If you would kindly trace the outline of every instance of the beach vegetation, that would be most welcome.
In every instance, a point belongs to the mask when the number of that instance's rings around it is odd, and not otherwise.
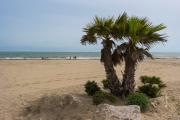
[[[124,98],[130,94],[134,92],[135,84],[135,72],[137,68],[138,64],[148,57],[154,59],[149,51],[152,46],[158,43],[162,43],[167,42],[167,37],[165,34],[161,34],[158,32],[166,28],[165,24],[153,25],[146,17],[130,16],[130,17],[125,13],[121,14],[123,15],[119,15],[117,19],[112,18],[114,17],[105,18],[101,18],[97,16],[94,18],[93,22],[89,23],[84,29],[85,35],[82,36],[81,41],[81,45],[92,44],[92,45],[97,44],[97,40],[101,40],[102,47],[101,52],[101,57],[100,61],[104,66],[106,74],[106,78],[108,82],[108,87],[113,94],[117,96],[121,96]],[[120,74],[122,74],[122,82],[118,78],[114,67],[123,62],[125,62],[125,66],[124,71]]]
[[[138,93],[134,92],[134,93],[129,94],[128,97],[126,97],[125,101],[127,105],[136,105],[140,106],[141,111],[143,112],[148,109],[150,105],[150,101],[148,97],[144,94],[142,93]]]
[[[116,97],[111,93],[100,91],[96,92],[92,97],[93,101],[93,104],[98,105],[102,103],[105,99],[107,99],[114,103],[116,102]]]
[[[175,96],[171,96],[170,99],[172,101],[176,101],[176,97]]]
[[[180,100],[178,98],[177,100],[176,109],[175,113],[176,111],[179,116],[180,114]]]
[[[100,62],[104,65],[105,70],[106,74],[106,78],[108,81],[108,87],[113,94],[118,95],[120,91],[120,88],[121,84],[117,76],[116,72],[114,68],[114,65],[120,64],[121,61],[117,59],[121,59],[120,58],[118,54],[117,56],[118,52],[115,52],[113,56],[112,53],[112,51],[116,48],[116,44],[114,40],[111,36],[111,29],[114,25],[114,21],[112,17],[106,18],[101,18],[97,16],[95,16],[94,20],[90,23],[83,29],[85,33],[86,34],[82,36],[81,40],[81,44],[84,45],[89,44],[93,44],[91,45],[97,44],[98,40],[100,40],[102,45]],[[113,60],[115,59],[115,55],[117,60]]]
[[[150,97],[156,97],[160,95],[162,89],[166,87],[166,83],[165,85],[162,80],[161,81],[160,77],[150,76],[142,76],[141,75],[140,80],[144,85],[143,85],[139,87],[139,91],[149,96]]]
[[[108,87],[108,81],[105,79],[104,79],[101,81],[105,89],[109,88]]]
[[[85,92],[89,95],[92,96],[93,95],[98,91],[100,91],[100,88],[95,81],[87,81],[85,85],[84,84],[85,88]]]
[[[134,16],[128,17],[125,12],[123,15],[127,17],[122,17],[124,18],[123,20],[121,15],[116,20],[114,25],[111,30],[111,35],[112,33],[113,38],[118,40],[122,43],[121,44],[117,46],[116,53],[118,50],[119,55],[122,59],[119,60],[124,60],[125,64],[124,72],[122,72],[123,77],[122,80],[122,95],[125,97],[134,92],[135,85],[135,81],[134,76],[135,78],[135,72],[137,68],[138,63],[142,62],[146,57],[153,59],[153,57],[149,51],[150,48],[154,45],[158,43],[162,43],[167,42],[165,34],[163,34],[157,33],[167,27],[164,24],[154,25],[150,22],[148,20],[146,17],[142,17]]]
[[[176,102],[175,107],[176,105],[176,108],[174,114],[175,115],[176,114],[180,115],[180,100],[174,96],[170,96],[172,97],[169,97],[171,101]]]
[[[107,99],[114,103],[116,102],[116,95],[115,97],[112,93],[106,92],[106,99]]]

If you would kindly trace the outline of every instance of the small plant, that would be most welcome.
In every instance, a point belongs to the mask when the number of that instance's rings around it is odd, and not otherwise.
[[[107,99],[114,103],[115,101],[116,103],[116,97],[111,93],[100,91],[99,91],[95,93],[92,98],[93,98],[93,102],[96,106],[97,105],[101,104],[104,100],[105,99]]]
[[[149,99],[145,94],[141,93],[133,93],[129,95],[125,100],[125,102],[129,105],[136,105],[140,106],[141,111],[145,111],[148,107],[149,108],[150,103]]]
[[[105,93],[103,91],[99,91],[95,93],[92,98],[93,98],[93,102],[95,105],[99,105],[100,104],[104,101],[105,97]]]
[[[139,91],[147,95],[148,96],[152,97],[156,97],[160,95],[162,89],[166,87],[166,84],[163,84],[163,83],[159,77],[151,76],[153,77],[147,76],[141,76],[140,78],[141,82],[145,85],[139,87]]]
[[[88,82],[84,85],[85,87],[85,92],[89,94],[87,95],[92,95],[90,96],[94,95],[97,91],[100,91],[100,89],[95,81],[86,81]]]
[[[180,100],[178,98],[178,103],[176,105],[176,110],[178,113],[179,116],[180,114]]]
[[[176,112],[179,116],[180,114],[180,100],[175,97],[176,96],[171,96],[170,99],[171,101],[176,102],[178,103],[176,103],[176,107],[175,114]]]
[[[101,82],[103,83],[104,88],[106,88],[107,90],[108,86],[108,81],[105,79],[104,78]]]
[[[106,93],[106,98],[112,102],[115,103],[116,101],[116,96],[115,96],[111,93]]]
[[[171,96],[170,99],[172,101],[176,101],[177,99],[176,100],[175,96]]]

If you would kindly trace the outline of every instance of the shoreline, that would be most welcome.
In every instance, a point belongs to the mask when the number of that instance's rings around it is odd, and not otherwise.
[[[74,59],[62,58],[23,58],[25,59],[12,58],[4,59],[0,58],[0,60],[101,60],[97,58],[97,59],[89,58],[85,59],[87,58],[83,59],[79,58]],[[153,58],[156,59],[180,59],[180,58]],[[151,58],[146,58],[143,60],[148,60]]]

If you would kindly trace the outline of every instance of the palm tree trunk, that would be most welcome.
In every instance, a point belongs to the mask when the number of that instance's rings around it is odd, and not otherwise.
[[[117,96],[120,96],[121,94],[121,84],[118,78],[115,70],[113,66],[111,54],[111,50],[107,48],[103,48],[101,51],[101,62],[105,63],[104,64],[106,74],[106,78],[108,82],[108,88],[110,89],[111,93]]]
[[[127,56],[125,59],[125,69],[123,75],[123,79],[122,84],[123,90],[122,90],[124,98],[125,97],[126,97],[130,94],[134,92],[135,82],[134,78],[135,74],[135,67],[136,63],[137,62],[133,61],[132,57],[129,57]],[[131,56],[131,54],[129,55],[130,56]]]

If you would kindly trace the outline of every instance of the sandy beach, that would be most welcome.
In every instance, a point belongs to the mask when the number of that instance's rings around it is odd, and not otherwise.
[[[21,120],[27,120],[31,119],[44,120],[46,115],[42,113],[40,115],[36,114],[35,116],[31,115],[23,116],[23,109],[27,107],[31,102],[37,100],[46,94],[47,95],[53,95],[60,96],[66,94],[75,94],[82,99],[82,103],[86,103],[91,112],[83,113],[85,114],[78,113],[80,118],[83,120],[93,120],[92,116],[94,115],[94,120],[112,120],[117,118],[110,118],[94,113],[97,106],[92,104],[92,99],[84,91],[84,84],[89,80],[95,80],[98,84],[98,85],[102,86],[101,81],[106,78],[105,71],[103,64],[101,64],[99,60],[0,60],[0,120],[14,120],[12,119]],[[135,78],[138,87],[140,83],[139,77],[143,75],[154,76],[160,77],[163,82],[168,86],[162,92],[163,96],[156,98],[150,100],[156,105],[155,106],[151,105],[149,110],[146,112],[141,114],[141,120],[165,120],[178,118],[177,117],[178,112],[177,107],[177,99],[180,98],[180,59],[159,59],[151,60],[147,59],[141,63],[140,63],[136,71]],[[121,80],[121,72],[124,68],[124,63],[120,66],[115,67],[117,75]],[[66,108],[62,115],[64,117],[57,117],[60,119],[69,120],[70,118],[66,117],[69,113]],[[52,118],[48,118],[46,119],[58,119],[51,116],[54,116],[50,113],[47,115]],[[76,110],[73,108],[75,112],[79,110],[76,106]],[[117,101],[116,106],[121,103]]]

